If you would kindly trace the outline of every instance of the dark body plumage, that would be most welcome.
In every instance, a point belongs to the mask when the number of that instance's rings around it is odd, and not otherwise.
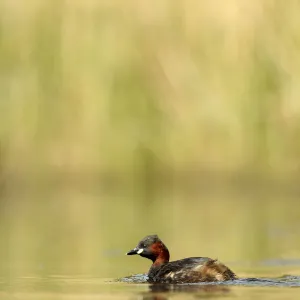
[[[149,282],[172,283],[191,283],[213,281],[219,281],[230,280],[235,278],[235,274],[228,268],[222,264],[218,261],[205,257],[195,257],[191,258],[187,258],[163,264],[160,266],[152,266],[150,269],[148,274],[149,278]]]
[[[171,262],[169,262],[169,252],[167,248],[156,235],[152,235],[146,237],[140,242],[136,248],[126,253],[129,255],[138,254],[149,259],[153,262],[148,274],[148,281],[152,283],[189,283],[204,282],[219,281],[232,280],[237,278],[235,274],[226,266],[217,260],[214,260],[207,257],[197,257],[187,258]]]

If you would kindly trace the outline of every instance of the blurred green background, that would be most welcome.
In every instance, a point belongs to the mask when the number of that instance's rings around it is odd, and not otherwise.
[[[144,235],[157,233],[170,249],[172,259],[194,256],[209,256],[233,265],[275,258],[299,259],[300,207],[299,201],[300,149],[300,1],[244,0],[179,1],[175,0],[146,1],[132,0],[123,1],[67,0],[40,1],[0,0],[0,272],[10,276],[38,274],[90,274],[105,277],[116,277],[147,271],[150,263],[141,258],[124,256]]]

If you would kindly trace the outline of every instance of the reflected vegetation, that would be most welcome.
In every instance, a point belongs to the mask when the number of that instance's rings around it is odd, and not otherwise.
[[[61,274],[92,275],[104,277],[120,277],[140,272],[147,273],[151,263],[138,257],[129,259],[125,255],[126,251],[132,247],[141,236],[150,233],[158,233],[168,245],[172,260],[195,256],[207,256],[219,259],[234,270],[239,277],[254,272],[264,275],[271,270],[273,276],[279,276],[284,274],[299,275],[299,265],[296,260],[299,249],[298,228],[299,218],[297,209],[293,209],[296,198],[273,194],[272,190],[264,196],[257,197],[258,193],[243,195],[237,192],[218,191],[191,193],[181,188],[175,187],[169,190],[160,189],[154,191],[153,202],[144,207],[140,204],[144,199],[135,195],[136,189],[129,190],[121,189],[104,193],[96,186],[78,184],[76,188],[66,185],[64,189],[58,189],[48,182],[45,189],[33,186],[20,186],[15,190],[9,187],[2,193],[1,226],[1,255],[3,262],[0,267],[1,273],[8,276],[29,276],[36,274],[44,275]],[[255,265],[263,260],[256,272]],[[287,257],[281,261],[280,257]]]

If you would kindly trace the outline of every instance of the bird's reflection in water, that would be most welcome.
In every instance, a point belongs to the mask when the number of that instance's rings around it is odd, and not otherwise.
[[[150,291],[142,294],[142,300],[166,300],[172,297],[177,294],[191,294],[192,297],[198,298],[199,296],[204,297],[211,297],[212,295],[215,297],[221,297],[229,294],[230,290],[227,286],[217,285],[210,285],[184,284],[180,285],[180,284],[175,285],[167,284],[153,284],[149,286]]]

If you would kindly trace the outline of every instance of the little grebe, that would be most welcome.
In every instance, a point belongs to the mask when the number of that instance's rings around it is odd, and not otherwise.
[[[158,237],[157,235],[148,235],[138,243],[137,247],[127,253],[127,255],[133,255],[138,254],[143,257],[150,259],[153,263],[148,273],[148,281],[152,283],[191,283],[202,282],[223,281],[237,279],[236,275],[226,266],[218,261],[207,257],[195,257],[187,258],[171,262],[169,262],[170,255],[168,249]]]

